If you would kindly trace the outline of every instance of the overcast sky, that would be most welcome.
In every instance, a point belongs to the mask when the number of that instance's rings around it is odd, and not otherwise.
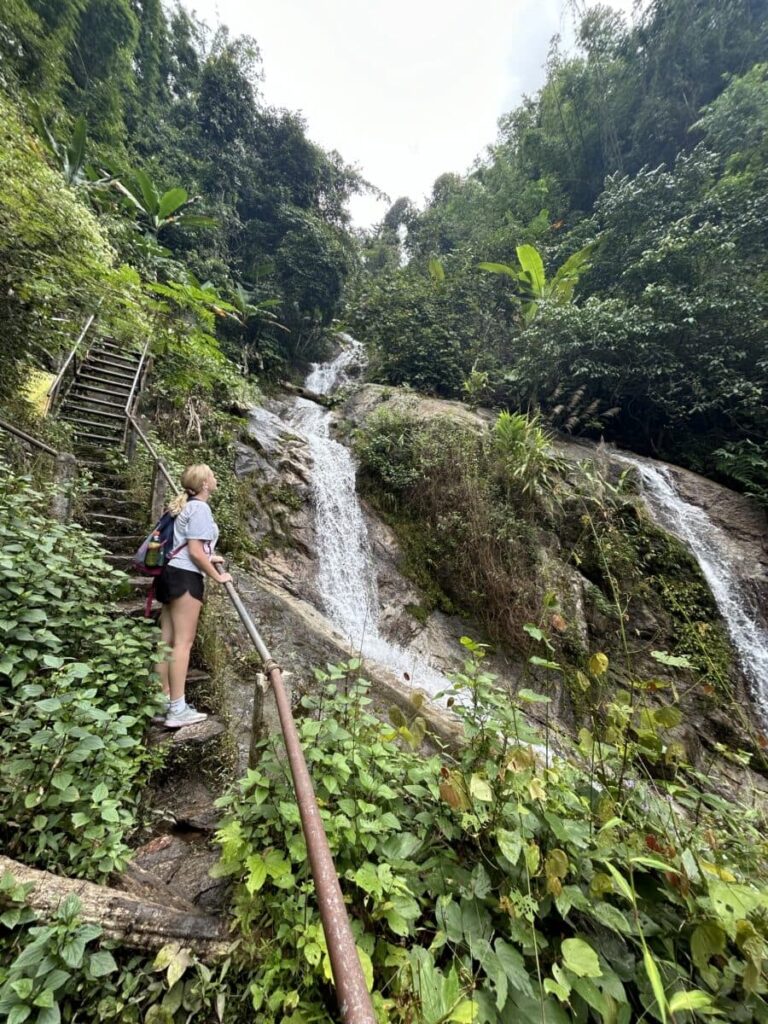
[[[253,34],[261,47],[265,77],[261,93],[265,103],[303,112],[310,137],[324,147],[337,149],[347,162],[357,165],[365,177],[393,199],[405,194],[421,206],[437,176],[447,171],[463,173],[496,137],[496,119],[541,85],[550,37],[559,32],[565,40],[573,39],[573,17],[567,0],[332,0],[186,0],[186,5],[213,26],[221,21],[235,33]],[[388,204],[363,195],[352,199],[351,212],[357,226],[368,226],[382,218]],[[633,0],[602,0],[630,16]]]

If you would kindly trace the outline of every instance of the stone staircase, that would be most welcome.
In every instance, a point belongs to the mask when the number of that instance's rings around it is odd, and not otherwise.
[[[125,407],[133,386],[140,359],[138,352],[122,348],[108,338],[95,341],[78,371],[57,412],[57,418],[72,425],[74,433],[74,443],[77,450],[87,447],[110,448],[122,443],[125,427]]]

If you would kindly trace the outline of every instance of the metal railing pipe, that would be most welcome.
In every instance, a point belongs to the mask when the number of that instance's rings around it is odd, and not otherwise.
[[[47,393],[47,400],[46,411],[48,412],[52,409],[54,401],[57,396],[65,373],[76,354],[85,336],[95,319],[96,314],[92,313],[88,318],[73,347],[70,351],[64,363]]]
[[[179,490],[178,486],[174,481],[151,443],[142,430],[134,416],[129,413],[126,418],[130,425],[149,452],[158,468],[172,489],[176,492]]]
[[[58,452],[50,446],[28,434],[24,431],[1,419],[0,420],[0,428],[16,436],[55,458],[59,456]]]
[[[225,583],[225,588],[264,665],[264,669],[273,687],[306,843],[341,1016],[345,1024],[375,1024],[376,1020],[360,962],[336,871],[288,699],[285,691],[280,667],[273,659],[242,601],[231,583]]]

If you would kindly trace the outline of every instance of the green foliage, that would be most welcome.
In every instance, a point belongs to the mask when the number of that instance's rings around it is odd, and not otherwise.
[[[405,569],[426,593],[430,604],[453,612],[457,606],[477,616],[492,637],[519,646],[522,641],[521,627],[533,614],[537,574],[533,525],[540,511],[548,515],[559,465],[537,425],[525,429],[522,448],[500,448],[484,434],[442,416],[423,420],[405,411],[389,410],[385,404],[374,412],[355,438],[355,449],[360,461],[359,486],[395,528],[406,552]]]
[[[50,151],[60,166],[66,184],[70,186],[80,184],[85,180],[84,173],[86,133],[86,125],[85,118],[81,115],[75,122],[70,141],[64,144],[58,142],[41,115],[38,124],[39,131]]]
[[[298,722],[360,955],[378,1013],[389,1020],[524,1021],[598,1021],[668,1020],[672,1014],[717,1012],[730,1020],[763,1020],[766,1010],[760,967],[765,949],[766,864],[758,814],[715,795],[706,779],[681,766],[674,782],[651,782],[632,765],[665,756],[676,713],[673,705],[650,716],[624,702],[604,700],[594,733],[584,730],[577,750],[559,736],[554,754],[549,737],[534,734],[524,720],[526,708],[549,697],[526,689],[515,697],[499,692],[481,662],[485,648],[465,638],[469,658],[448,699],[463,724],[464,743],[456,752],[422,756],[398,740],[398,730],[375,718],[356,663],[319,673],[320,692],[302,700],[305,716]],[[232,877],[242,954],[256,963],[241,1012],[255,1012],[266,1022],[300,1014],[303,1019],[332,1020],[329,963],[290,782],[275,750],[265,742],[260,762],[221,803],[227,815],[217,836],[223,854],[217,873]],[[609,672],[608,660],[593,661],[600,676]],[[634,718],[643,725],[639,739],[631,739]]]
[[[24,904],[28,886],[18,884],[9,872],[0,877],[0,996],[0,1021],[29,1021],[33,1024],[56,1024],[61,1020],[117,1021],[121,1024],[138,1024],[139,1020],[156,1024],[181,1024],[193,1015],[207,1012],[206,1019],[215,1011],[217,1021],[223,1020],[227,1008],[230,959],[224,959],[214,970],[202,963],[187,949],[174,945],[163,946],[153,959],[127,954],[113,942],[104,941],[101,926],[81,923],[79,898],[72,894],[54,910],[45,924],[39,923],[34,912]]]
[[[154,632],[143,622],[111,614],[109,605],[124,587],[127,578],[104,561],[101,548],[78,527],[63,525],[47,518],[44,511],[50,495],[32,491],[24,481],[5,472],[0,500],[0,740],[0,834],[4,850],[13,857],[48,868],[58,867],[74,876],[101,879],[122,868],[128,851],[125,840],[134,826],[141,785],[157,758],[143,747],[143,732],[158,697],[151,664],[156,656]]]
[[[575,288],[582,274],[589,270],[589,256],[594,246],[589,245],[571,255],[558,269],[551,279],[547,279],[541,255],[533,245],[523,245],[516,248],[519,270],[504,264],[482,262],[477,265],[479,269],[507,276],[515,281],[522,300],[521,309],[525,325],[530,324],[535,317],[541,303],[548,302],[559,304],[566,304],[572,301]]]
[[[565,467],[564,461],[554,453],[551,442],[542,428],[537,417],[530,418],[521,414],[502,411],[493,426],[492,447],[498,461],[499,469],[507,487],[518,487],[523,495],[540,499],[551,496],[554,491],[557,477],[562,475]]]

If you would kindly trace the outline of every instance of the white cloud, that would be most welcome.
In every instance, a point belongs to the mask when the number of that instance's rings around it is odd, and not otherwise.
[[[551,35],[559,32],[569,39],[574,23],[566,0],[487,0],[472,7],[464,0],[280,0],[277,4],[238,0],[199,0],[187,4],[212,25],[221,21],[237,33],[253,34],[261,47],[265,73],[263,96],[266,103],[304,112],[310,137],[325,147],[338,149],[346,161],[357,164],[366,178],[394,198],[405,194],[421,205],[438,175],[446,171],[463,172],[495,137],[497,118],[542,84],[544,63]],[[353,198],[351,209],[355,222],[362,227],[379,220],[388,207],[369,196]],[[609,0],[611,6],[628,13],[634,0]]]

